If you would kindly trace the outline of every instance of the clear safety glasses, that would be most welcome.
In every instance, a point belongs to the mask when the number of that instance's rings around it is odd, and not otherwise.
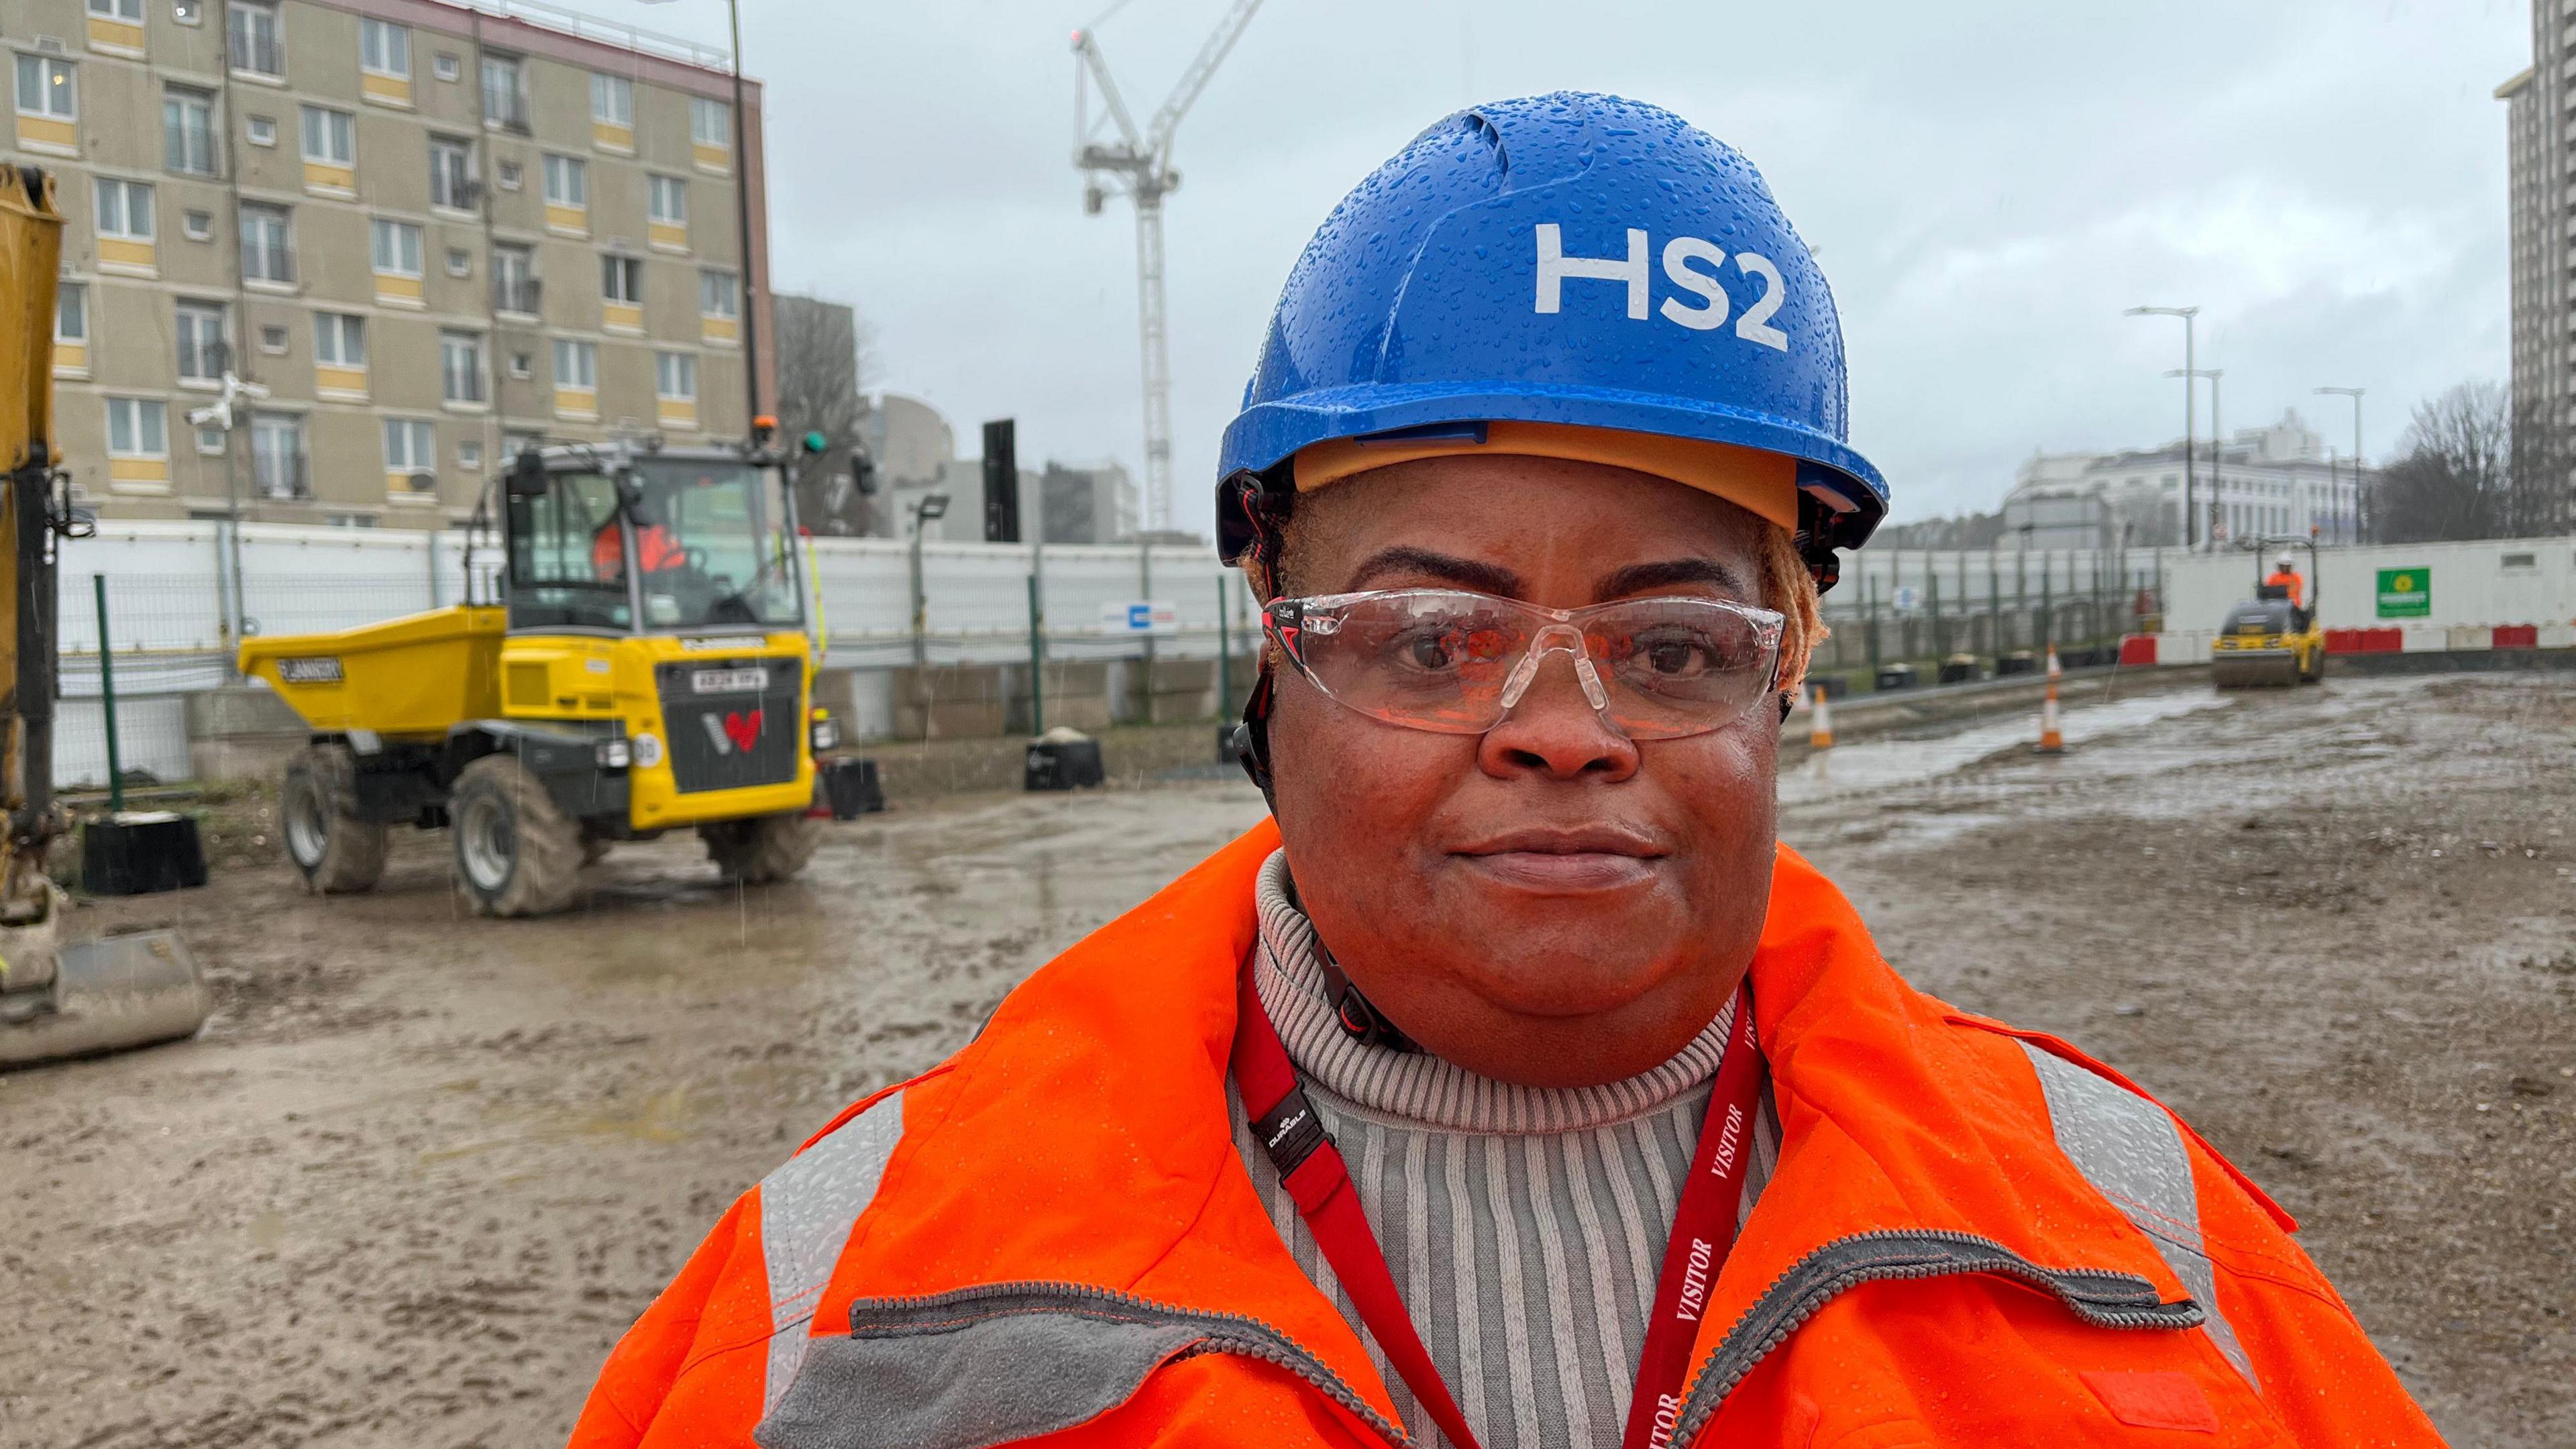
[[[1668,739],[1712,731],[1731,723],[1774,688],[1783,617],[1778,612],[1729,602],[1692,598],[1641,598],[1563,611],[1472,592],[1416,589],[1279,599],[1264,611],[1265,631],[1302,675],[1339,704],[1389,723],[1434,732],[1481,735],[1498,725],[1522,699],[1550,655],[1565,654],[1591,708],[1631,739]]]

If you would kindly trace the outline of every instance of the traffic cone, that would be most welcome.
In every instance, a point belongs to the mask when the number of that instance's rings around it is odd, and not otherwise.
[[[2062,672],[2058,656],[2051,644],[2047,656],[2046,682],[2039,740],[2035,748],[2037,753],[2050,754],[2063,753],[2064,746],[2059,723],[2059,682]]]
[[[1810,743],[1811,749],[1822,750],[1833,747],[1834,741],[1830,712],[1828,687],[1819,681],[1808,684],[1812,706]]]

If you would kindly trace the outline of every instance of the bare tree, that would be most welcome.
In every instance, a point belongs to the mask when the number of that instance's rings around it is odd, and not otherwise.
[[[792,443],[811,433],[821,433],[827,446],[819,456],[797,455],[798,516],[818,534],[861,535],[876,532],[873,462],[867,448],[868,419],[865,393],[874,371],[874,329],[850,307],[813,298],[778,293],[773,299],[778,375],[777,410],[782,436]]]
[[[2514,496],[2517,448],[2509,396],[2502,386],[2489,380],[2459,384],[2416,407],[2400,446],[2401,454],[2376,480],[2372,502],[2373,534],[2382,542],[2410,542],[2507,536],[2519,510]]]

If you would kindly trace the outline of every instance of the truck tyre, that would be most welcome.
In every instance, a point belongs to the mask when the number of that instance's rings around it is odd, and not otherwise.
[[[279,797],[282,833],[287,852],[311,892],[327,894],[363,892],[374,888],[383,873],[387,852],[388,828],[385,823],[358,818],[355,801],[356,758],[344,744],[310,744],[291,758],[285,770]]]
[[[802,811],[703,824],[698,828],[710,859],[726,878],[750,884],[763,884],[786,880],[798,874],[809,861],[820,839],[819,823]]]
[[[541,780],[514,756],[496,753],[474,760],[460,773],[449,803],[456,880],[476,913],[500,917],[538,916],[565,908],[576,894],[583,850],[579,825],[556,804]]]

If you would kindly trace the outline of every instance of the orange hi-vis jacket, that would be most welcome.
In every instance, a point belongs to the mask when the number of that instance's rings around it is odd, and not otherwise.
[[[774,1449],[908,1449],[912,1446],[1384,1446],[1409,1442],[1360,1338],[1292,1259],[1238,1155],[1226,1096],[1239,967],[1255,943],[1254,876],[1279,837],[1267,822],[1025,981],[972,1044],[926,1075],[857,1104],[733,1207],[611,1355],[572,1436],[577,1449],[761,1445]],[[1839,1449],[1933,1446],[2417,1446],[2441,1442],[2267,1197],[2157,1103],[2061,1042],[1957,1011],[1910,988],[1883,962],[1851,907],[1820,874],[1784,847],[1752,976],[1756,1021],[1784,1136],[1779,1161],[1711,1293],[1673,1443]]]
[[[2263,581],[2268,586],[2286,586],[2288,601],[2295,607],[2302,605],[2303,582],[2300,575],[2291,571],[2276,571]]]

